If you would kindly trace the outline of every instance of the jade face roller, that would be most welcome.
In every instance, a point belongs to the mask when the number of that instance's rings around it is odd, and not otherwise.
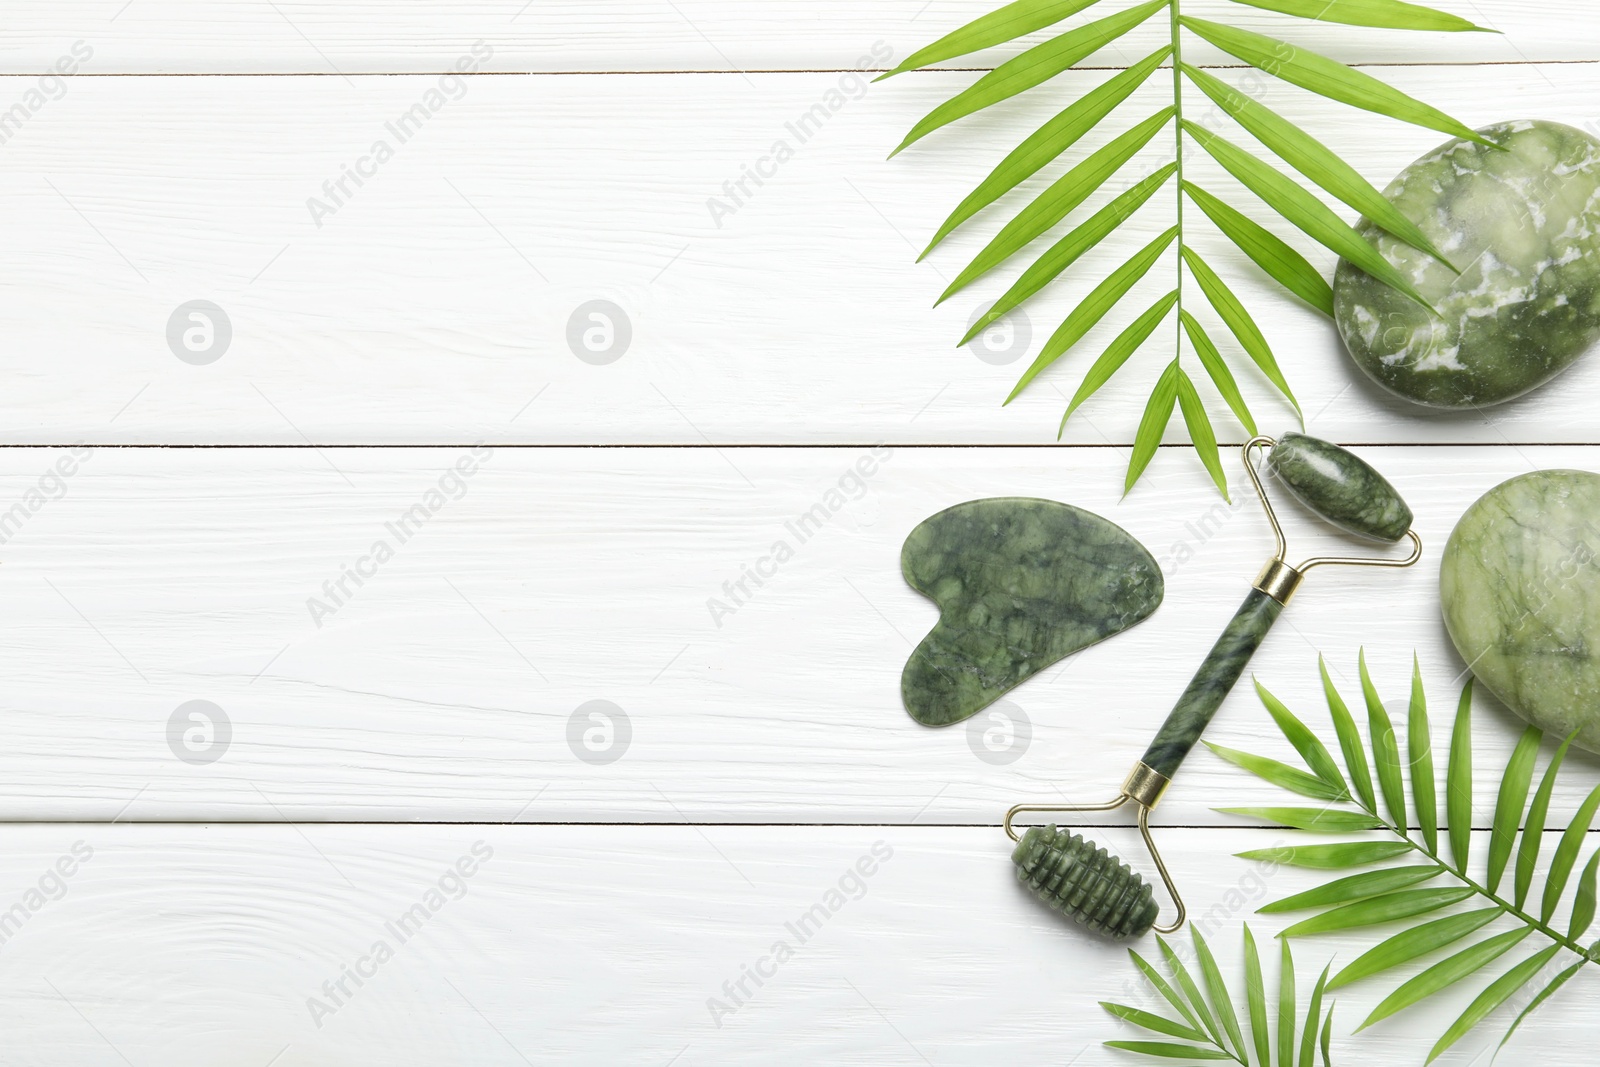
[[[1409,567],[1421,558],[1421,541],[1411,529],[1412,512],[1388,481],[1364,461],[1337,445],[1301,434],[1287,434],[1278,440],[1258,435],[1243,446],[1244,466],[1274,532],[1277,550],[1258,575],[1244,599],[1115,799],[1101,804],[1070,806],[1020,803],[1005,813],[1004,828],[1016,845],[1012,857],[1020,880],[1043,902],[1089,928],[1120,941],[1141,936],[1153,928],[1166,934],[1182,927],[1187,911],[1152,838],[1148,819],[1177,771],[1310,569],[1329,565]],[[1269,449],[1265,463],[1290,493],[1313,512],[1348,533],[1392,544],[1409,537],[1414,550],[1404,559],[1316,557],[1290,566],[1285,538],[1251,455],[1260,448]],[[1110,811],[1130,802],[1138,808],[1138,827],[1176,908],[1176,918],[1168,926],[1154,926],[1159,910],[1150,884],[1114,854],[1053,825],[1029,827],[1020,837],[1012,823],[1021,813]]]

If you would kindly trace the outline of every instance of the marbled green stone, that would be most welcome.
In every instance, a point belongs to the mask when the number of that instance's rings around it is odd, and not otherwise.
[[[1458,523],[1445,548],[1441,570],[1441,600],[1446,627],[1458,651],[1479,680],[1517,714],[1558,738],[1578,730],[1575,745],[1600,753],[1600,475],[1574,470],[1546,470],[1520,476],[1497,486],[1474,503]]]
[[[1356,363],[1380,385],[1411,401],[1439,408],[1468,408],[1496,404],[1535,388],[1566,368],[1600,340],[1600,141],[1577,129],[1544,121],[1517,121],[1489,126],[1477,132],[1506,151],[1493,150],[1461,139],[1452,140],[1405,168],[1384,193],[1462,273],[1458,276],[1442,264],[1363,221],[1358,227],[1438,311],[1438,316],[1341,259],[1334,281],[1336,326]]]
[[[993,498],[962,503],[928,518],[911,532],[902,551],[902,569],[908,584],[938,604],[941,620],[913,652],[902,675],[902,692],[906,710],[919,722],[937,727],[965,720],[1026,679],[1069,654],[1139,623],[1160,605],[1165,585],[1158,565],[1141,544],[1116,525],[1092,513],[1055,501],[1027,498]]]
[[[1403,538],[1412,525],[1413,513],[1389,482],[1365,461],[1339,446],[1307,435],[1288,433],[1280,437],[1268,456],[1268,465],[1288,491],[1319,516],[1338,527],[1356,535],[1391,543]]]

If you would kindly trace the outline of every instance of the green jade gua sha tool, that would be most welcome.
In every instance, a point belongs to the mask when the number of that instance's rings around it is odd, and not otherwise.
[[[1364,461],[1339,446],[1302,434],[1286,434],[1279,440],[1257,435],[1243,446],[1244,465],[1273,530],[1277,547],[1146,751],[1111,802],[1087,805],[1018,804],[1005,813],[1004,828],[1016,845],[1012,857],[1020,880],[1043,902],[1089,928],[1119,941],[1140,937],[1153,928],[1162,934],[1177,931],[1185,922],[1186,908],[1150,833],[1149,818],[1175,774],[1310,569],[1329,565],[1409,567],[1421,558],[1421,541],[1411,528],[1412,512],[1388,481]],[[1252,460],[1252,451],[1269,447],[1266,463],[1283,485],[1310,510],[1348,533],[1390,544],[1409,537],[1414,549],[1405,559],[1318,557],[1290,566],[1284,534]],[[1158,910],[1151,886],[1116,855],[1054,825],[1029,827],[1020,837],[1012,822],[1021,813],[1109,811],[1131,802],[1137,807],[1140,832],[1175,906],[1177,916],[1169,926],[1155,926]]]

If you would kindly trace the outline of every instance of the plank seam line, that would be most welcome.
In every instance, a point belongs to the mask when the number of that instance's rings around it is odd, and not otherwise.
[[[461,449],[484,443],[495,449],[540,450],[797,450],[863,450],[882,445],[908,449],[964,449],[983,450],[1034,449],[1127,450],[1133,442],[1114,443],[1002,442],[908,442],[879,440],[868,442],[800,442],[574,443],[484,442],[480,441],[397,443],[276,443],[264,444],[218,443],[106,443],[75,441],[40,443],[0,443],[0,450],[41,450],[71,447],[123,450],[198,450],[275,451],[356,450],[380,451]],[[1334,442],[1347,447],[1391,448],[1586,448],[1600,446],[1600,441],[1349,441]],[[1166,442],[1158,447],[1169,449],[1186,449],[1192,446],[1185,442]],[[1219,442],[1220,447],[1237,448],[1242,442]]]
[[[881,74],[885,69],[825,68],[779,68],[735,70],[717,69],[532,70],[486,71],[464,74],[446,69],[437,70],[348,72],[290,71],[231,72],[213,71],[163,72],[154,71],[80,72],[74,78],[342,78],[436,77],[451,74],[465,78],[615,76],[735,76],[773,74]],[[1346,64],[1354,68],[1462,68],[1500,66],[1600,65],[1600,59],[1517,59],[1458,62],[1359,62]],[[994,67],[938,67],[904,72],[908,74],[989,73]],[[12,71],[0,73],[0,78],[36,78],[55,73],[47,71]],[[1200,64],[1200,69],[1215,70],[1249,69],[1250,64]],[[1113,66],[1076,66],[1073,71],[1097,72],[1120,71],[1128,68]]]
[[[37,826],[352,826],[403,827],[434,826],[507,827],[694,828],[898,829],[967,829],[1002,830],[1001,823],[863,822],[774,822],[638,821],[526,821],[506,822],[495,820],[365,820],[336,819],[320,820],[242,819],[109,819],[40,818],[36,819],[0,819],[0,827]],[[1283,824],[1215,824],[1157,823],[1151,829],[1160,831],[1191,830],[1231,831],[1292,830]],[[1136,822],[1087,822],[1070,824],[1083,829],[1138,829]],[[1492,832],[1492,825],[1473,825],[1472,832]],[[1564,827],[1546,827],[1545,834],[1564,834]],[[1600,836],[1600,827],[1593,827],[1585,833]],[[1412,832],[1420,832],[1420,827],[1409,827]]]

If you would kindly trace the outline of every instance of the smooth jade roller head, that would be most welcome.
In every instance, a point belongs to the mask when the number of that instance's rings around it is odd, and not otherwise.
[[[1121,942],[1141,937],[1152,928],[1159,911],[1150,884],[1117,857],[1082,837],[1051,826],[1029,828],[1018,842],[1012,856],[1019,880],[1042,902],[1092,930]]]
[[[1414,514],[1390,483],[1366,462],[1340,446],[1308,435],[1289,433],[1280,437],[1268,455],[1267,465],[1296,499],[1332,524],[1354,535],[1392,544],[1405,537],[1412,524]]]

